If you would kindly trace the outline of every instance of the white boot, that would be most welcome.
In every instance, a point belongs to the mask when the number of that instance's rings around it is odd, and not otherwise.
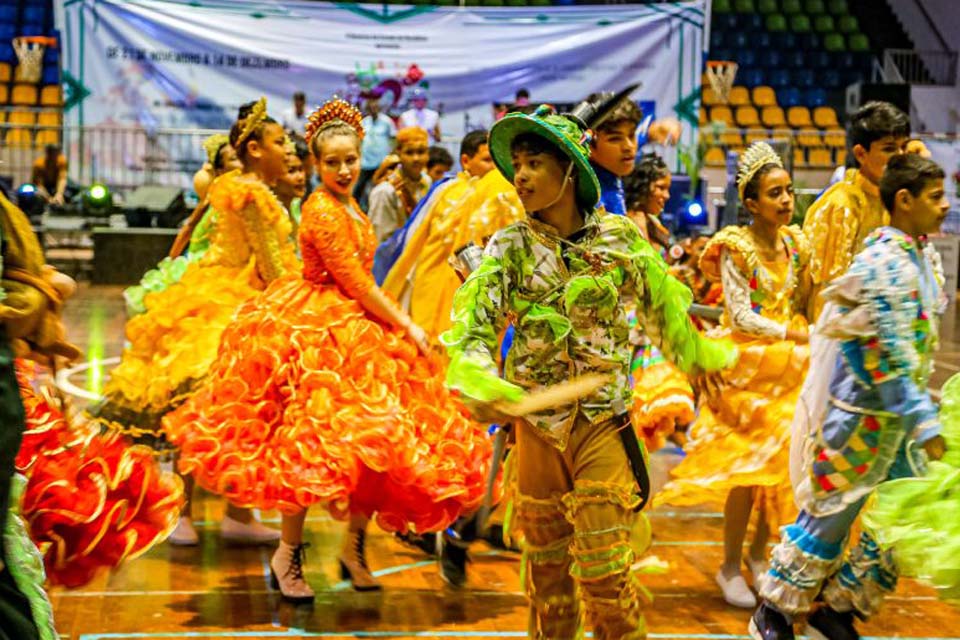
[[[294,546],[281,541],[270,562],[272,588],[279,590],[284,600],[295,603],[306,603],[313,602],[315,598],[314,592],[306,581],[303,574],[303,567],[306,545],[302,544]]]
[[[757,607],[757,602],[753,593],[749,588],[743,576],[739,572],[734,576],[730,578],[726,577],[722,569],[716,574],[716,582],[720,587],[726,602],[735,607],[747,609],[753,609]]]
[[[249,523],[243,523],[225,515],[220,525],[220,535],[223,540],[237,544],[256,545],[272,544],[280,540],[280,531],[266,526],[254,519]]]

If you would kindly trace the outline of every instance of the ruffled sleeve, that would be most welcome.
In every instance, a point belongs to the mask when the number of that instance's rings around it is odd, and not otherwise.
[[[628,250],[624,264],[626,280],[636,293],[638,321],[652,341],[673,362],[683,371],[688,373],[698,370],[715,371],[731,367],[738,357],[736,349],[730,341],[706,338],[695,328],[687,312],[692,302],[692,293],[687,287],[668,273],[668,266],[659,253],[641,237],[632,221],[616,219],[618,232],[624,235],[623,241]]]
[[[786,334],[787,327],[761,315],[754,310],[750,298],[750,288],[748,276],[741,271],[729,249],[723,248],[721,252],[721,280],[725,295],[724,299],[727,315],[732,328],[739,332],[753,336],[783,339]]]
[[[343,206],[324,192],[316,192],[304,203],[300,231],[300,239],[304,260],[304,273],[307,279],[315,280],[324,269],[344,292],[355,299],[361,299],[376,285],[370,269],[365,269],[360,257],[360,249],[349,226],[357,224]]]

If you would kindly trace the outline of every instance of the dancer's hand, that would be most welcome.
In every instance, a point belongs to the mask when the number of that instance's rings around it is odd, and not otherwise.
[[[809,333],[804,330],[787,329],[785,335],[785,339],[795,342],[798,344],[809,344]]]
[[[946,452],[946,444],[942,436],[938,435],[923,443],[923,447],[926,452],[929,459],[932,460],[940,460]]]
[[[514,418],[499,411],[499,403],[493,402],[483,402],[464,399],[464,404],[470,412],[471,417],[474,421],[486,424],[507,424]]]
[[[428,356],[434,353],[435,351],[434,347],[425,331],[420,327],[414,323],[410,323],[407,327],[407,334],[414,342],[423,356]]]

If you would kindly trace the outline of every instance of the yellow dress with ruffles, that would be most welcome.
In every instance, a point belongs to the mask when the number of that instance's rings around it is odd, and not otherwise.
[[[655,503],[688,506],[703,504],[723,504],[730,490],[739,487],[759,487],[770,525],[779,526],[795,516],[789,472],[789,441],[791,424],[797,400],[809,363],[809,347],[789,340],[749,335],[736,330],[729,319],[729,297],[719,332],[734,340],[741,354],[737,366],[723,373],[723,386],[719,394],[706,398],[690,431],[690,440],[685,450],[686,457],[671,473],[671,481],[655,499]],[[781,233],[789,260],[764,260],[747,227],[728,227],[716,235],[706,247],[700,261],[702,272],[712,280],[719,280],[723,250],[729,253],[737,270],[748,283],[752,310],[760,316],[795,329],[805,328],[804,308],[808,286],[805,281],[809,254],[799,229],[783,227]]]
[[[220,215],[212,234],[210,248],[201,259],[190,264],[179,282],[162,291],[149,294],[143,299],[146,312],[130,319],[125,327],[128,345],[104,390],[105,401],[99,412],[100,418],[144,431],[158,433],[161,416],[176,407],[206,375],[217,355],[221,334],[239,305],[256,294],[275,278],[298,267],[290,220],[272,192],[259,180],[235,171],[220,177],[211,186],[208,193],[211,204]]]
[[[497,231],[524,218],[525,212],[513,185],[494,169],[481,178],[468,178],[465,173],[459,176],[440,194],[436,204],[424,213],[425,217],[409,240],[397,262],[388,274],[383,286],[384,291],[402,301],[408,301],[411,319],[431,336],[436,337],[451,327],[450,315],[454,295],[462,282],[448,261],[454,252],[469,243],[482,244]]]

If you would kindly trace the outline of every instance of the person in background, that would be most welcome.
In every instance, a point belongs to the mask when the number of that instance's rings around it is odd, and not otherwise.
[[[303,136],[295,134],[289,134],[289,137],[294,144],[296,156],[301,160],[303,167],[305,183],[305,192],[301,199],[304,200],[311,194],[318,184],[318,180],[315,168],[315,161]]]
[[[448,172],[453,168],[454,160],[450,153],[444,148],[437,145],[429,147],[427,166],[427,174],[430,178],[432,182],[437,182]]]
[[[517,107],[526,107],[530,105],[530,93],[528,89],[524,88],[517,89],[515,96],[514,105]]]
[[[397,135],[397,155],[398,163],[370,193],[368,214],[374,226],[378,243],[382,243],[386,239],[395,231],[404,225],[419,201],[427,192],[431,184],[430,178],[425,171],[428,158],[429,137],[426,130],[418,127],[411,127],[400,130]]]
[[[282,113],[281,120],[281,124],[286,131],[293,132],[300,136],[304,134],[307,121],[306,100],[305,94],[301,91],[298,91],[293,94],[293,106],[287,109]]]
[[[378,98],[371,98],[366,103],[367,114],[364,118],[362,124],[366,134],[362,142],[361,153],[361,171],[354,194],[361,206],[365,211],[367,206],[368,188],[375,185],[372,180],[377,170],[394,148],[397,134],[397,129],[392,119],[381,111],[381,105]]]
[[[427,107],[428,99],[426,94],[423,90],[418,88],[414,91],[410,101],[412,107],[400,115],[400,128],[419,127],[427,131],[436,142],[440,142],[441,138],[440,119],[440,113]]]
[[[50,204],[59,206],[64,204],[67,184],[68,164],[66,157],[62,154],[59,146],[54,144],[46,145],[44,155],[34,162],[31,175],[31,181],[36,188],[38,193]]]

